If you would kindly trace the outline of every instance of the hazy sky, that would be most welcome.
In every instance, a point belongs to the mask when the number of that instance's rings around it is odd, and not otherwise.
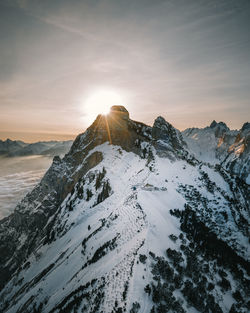
[[[126,0],[7,0],[0,0],[0,138],[20,138],[28,141],[53,138],[69,138],[84,130],[88,126],[84,108],[87,98],[100,89],[113,90],[119,94],[130,111],[131,118],[151,124],[158,115],[162,115],[177,128],[184,129],[191,126],[202,127],[209,125],[213,119],[226,122],[231,128],[239,128],[250,118],[250,0],[244,0]]]

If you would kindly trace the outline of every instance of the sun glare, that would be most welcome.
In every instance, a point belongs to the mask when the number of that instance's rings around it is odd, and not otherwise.
[[[122,100],[121,96],[117,93],[113,91],[105,90],[101,90],[95,92],[87,98],[85,105],[85,112],[88,117],[89,121],[95,118],[98,114],[104,114],[104,115],[109,113],[110,109],[113,105],[122,105]]]

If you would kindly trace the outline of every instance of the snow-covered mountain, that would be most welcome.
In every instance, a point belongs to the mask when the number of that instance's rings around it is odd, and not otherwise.
[[[55,157],[52,165],[36,188],[21,201],[12,215],[0,221],[0,279],[1,283],[0,302],[0,312],[16,313],[27,312],[101,312],[105,313],[118,312],[142,313],[179,312],[248,312],[250,307],[249,298],[249,186],[222,166],[205,163],[199,160],[189,151],[181,133],[159,116],[155,121],[153,127],[131,120],[126,109],[115,105],[108,116],[99,115],[93,124],[75,140],[69,152],[63,159]]]
[[[240,130],[230,130],[225,123],[213,121],[210,126],[202,129],[196,128],[190,128],[185,130],[182,134],[189,147],[190,151],[192,151],[197,159],[214,165],[219,164],[224,168],[235,174],[249,184],[250,184],[250,123],[245,123]]]
[[[4,155],[9,157],[18,156],[42,155],[48,155],[52,156],[59,155],[63,155],[68,152],[72,144],[72,140],[64,141],[43,141],[29,144],[21,141],[13,141],[9,139],[8,139],[4,141],[0,140],[0,155]]]

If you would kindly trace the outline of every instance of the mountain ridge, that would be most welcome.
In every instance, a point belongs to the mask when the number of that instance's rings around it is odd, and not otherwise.
[[[8,157],[22,156],[39,155],[46,155],[53,156],[58,154],[62,155],[66,153],[69,149],[73,141],[72,140],[64,141],[41,141],[33,143],[26,143],[22,141],[18,140],[14,140],[6,139],[5,141],[1,140],[0,141],[0,155],[2,155]]]
[[[249,281],[249,260],[248,249],[249,209],[248,185],[219,164],[208,164],[196,158],[185,142],[182,134],[161,117],[156,118],[153,127],[130,120],[128,111],[124,107],[114,106],[108,116],[100,115],[84,133],[77,136],[69,152],[62,158],[54,157],[52,165],[36,188],[22,200],[13,214],[0,222],[0,253],[3,257],[0,261],[1,282],[0,309],[5,312],[143,312],[243,312],[247,309],[247,285]]]

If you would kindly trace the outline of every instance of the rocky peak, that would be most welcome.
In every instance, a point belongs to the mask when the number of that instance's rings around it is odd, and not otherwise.
[[[110,113],[106,115],[98,115],[93,124],[88,128],[86,132],[78,136],[72,146],[69,156],[69,162],[73,163],[72,160],[77,160],[76,164],[79,164],[88,153],[91,150],[97,146],[107,142],[111,144],[119,146],[125,150],[131,152],[141,155],[141,149],[140,142],[147,142],[154,145],[157,151],[164,152],[171,151],[174,153],[181,150],[185,150],[186,144],[183,139],[181,133],[176,129],[161,116],[157,117],[152,128],[140,122],[134,121],[129,118],[129,113],[124,106],[114,106],[110,108]]]
[[[109,115],[112,115],[118,117],[116,118],[121,118],[127,120],[129,119],[129,113],[125,107],[123,106],[118,106],[116,105],[111,107]]]
[[[218,122],[218,124],[214,119],[213,121],[210,125],[210,128],[218,128],[222,129],[224,128],[225,130],[229,130],[228,125],[227,127],[226,123],[222,122]]]
[[[154,123],[152,130],[152,137],[156,140],[161,140],[166,142],[170,145],[175,149],[182,149],[184,144],[182,137],[179,131],[176,129],[162,117],[160,116],[158,117],[157,117]]]
[[[155,119],[152,130],[152,135],[154,139],[158,139],[167,140],[169,137],[170,133],[174,130],[173,126],[169,123],[161,116],[160,116]]]
[[[217,123],[214,119],[210,125],[210,128],[215,128],[217,125]]]
[[[247,130],[250,131],[250,123],[249,122],[245,122],[247,123],[244,123],[241,129],[242,132]]]
[[[128,135],[128,129],[129,113],[124,106],[112,106],[108,115],[98,115],[96,119],[89,129],[94,135],[99,142],[98,145],[102,142],[108,141],[111,143],[116,142],[117,145],[118,141],[123,137]]]
[[[223,122],[221,122],[217,123],[214,119],[213,122],[210,124],[210,128],[214,130],[215,134],[215,136],[219,138],[224,136],[225,133],[229,131],[230,131],[230,130],[227,125]]]
[[[164,117],[160,116],[159,116],[155,119],[154,124],[154,126],[157,127],[166,127],[164,126],[169,125],[171,124],[167,122]]]
[[[140,150],[138,146],[136,146],[135,142],[149,140],[151,137],[151,127],[139,122],[133,121],[129,118],[129,113],[127,109],[123,106],[112,106],[108,115],[98,115],[96,119],[86,132],[78,136],[72,146],[70,153],[70,160],[72,155],[76,155],[77,153],[77,158],[80,160],[92,149],[97,146],[102,144],[105,142],[109,142],[111,144],[121,146],[124,150],[128,151],[132,151],[140,155]]]
[[[17,144],[17,141],[12,141],[12,140],[8,138],[4,141],[2,141],[4,145],[5,144],[7,146],[13,145]]]
[[[222,122],[219,122],[217,125],[221,128],[225,128],[223,129],[229,130],[228,125],[227,127],[226,123]]]
[[[110,109],[109,113],[104,115],[103,114],[99,114],[96,119],[93,123],[89,128],[91,130],[95,129],[95,130],[99,129],[106,128],[107,122],[109,122],[109,126],[111,127],[116,125],[122,122],[123,124],[123,121],[121,120],[128,121],[129,119],[129,113],[125,107],[123,106],[112,106]]]

